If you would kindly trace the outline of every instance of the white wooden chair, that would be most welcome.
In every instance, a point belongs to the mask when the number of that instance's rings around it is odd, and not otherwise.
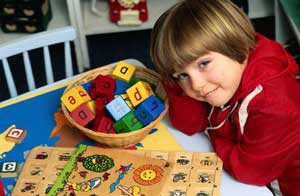
[[[64,43],[65,73],[65,77],[69,77],[73,75],[73,68],[71,52],[70,43],[72,41],[76,38],[76,33],[74,28],[70,26],[67,27],[59,28],[53,30],[45,31],[25,36],[23,38],[14,40],[6,43],[0,44],[0,59],[2,62],[4,74],[6,79],[10,97],[14,97],[18,95],[17,89],[9,63],[8,58],[22,53],[24,68],[25,66],[26,79],[29,91],[36,89],[36,83],[33,72],[34,65],[32,65],[30,59],[29,55],[29,51],[40,48],[43,49],[43,53],[47,84],[54,83],[54,77],[51,56],[50,58],[49,46],[55,44]]]

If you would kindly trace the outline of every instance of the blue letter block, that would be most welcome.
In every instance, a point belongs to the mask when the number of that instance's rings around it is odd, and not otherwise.
[[[124,116],[132,110],[130,108],[122,98],[123,97],[119,96],[118,97],[114,99],[106,105],[105,106],[105,107],[110,114],[114,119],[116,122]]]
[[[135,115],[143,124],[145,126],[149,124],[159,116],[160,114],[165,108],[164,104],[156,97],[153,95],[152,95],[149,97],[144,101],[138,107],[134,112]]]
[[[115,79],[116,85],[116,86],[114,94],[115,95],[125,94],[127,89],[131,86],[131,84],[122,80],[118,79]]]

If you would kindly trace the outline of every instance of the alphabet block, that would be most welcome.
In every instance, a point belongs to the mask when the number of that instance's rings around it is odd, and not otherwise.
[[[95,102],[96,106],[96,113],[100,113],[104,114],[105,112],[105,105],[112,101],[115,98],[112,96],[107,96],[105,97],[100,97],[96,98]]]
[[[3,177],[16,177],[17,175],[17,162],[12,161],[10,162],[4,162],[0,163],[0,176]]]
[[[127,94],[122,94],[120,95],[126,103],[130,108],[131,109],[133,109],[134,108]]]
[[[112,96],[114,95],[115,87],[115,80],[109,75],[103,75],[99,74],[93,81],[89,89],[90,90],[90,94],[92,98],[107,96]]]
[[[82,104],[70,113],[70,115],[73,119],[75,121],[79,124],[83,126],[85,126],[95,118],[95,116],[94,114],[84,102],[83,104]]]
[[[140,129],[141,127],[142,129],[143,125],[136,117],[133,112],[134,111],[132,111],[127,114],[121,119],[113,124],[114,129],[118,132],[116,133],[125,133]]]
[[[116,78],[120,79],[124,81],[129,82],[135,72],[136,68],[134,65],[129,64],[124,61],[120,61],[116,66],[112,73],[112,76]]]
[[[131,84],[122,80],[116,79],[115,80],[116,86],[115,90],[114,95],[118,95],[126,93],[126,91],[131,85]]]
[[[86,103],[86,104],[93,113],[96,114],[96,104],[95,100],[91,100]]]
[[[142,102],[151,95],[153,94],[153,92],[149,84],[150,83],[140,81],[139,82],[130,87],[126,92],[133,106],[135,107]]]
[[[164,104],[156,97],[153,95],[152,95],[145,100],[145,101],[140,104],[134,112],[135,115],[143,124],[145,126],[149,124],[159,116],[160,114],[165,108]]]
[[[140,79],[136,77],[133,76],[129,82],[132,86],[133,85],[140,81]]]
[[[87,102],[91,100],[91,98],[89,95],[82,86],[76,86],[65,93],[61,98],[62,103],[66,106],[69,111],[71,112],[74,110],[83,103]]]
[[[21,129],[13,127],[7,134],[5,138],[8,141],[16,143],[21,143],[25,137],[26,135],[26,131],[25,129]]]
[[[97,128],[96,131],[99,132],[106,133],[115,134],[116,132],[114,128],[113,127],[113,123],[114,123],[112,119],[105,116],[102,116],[99,123]]]
[[[119,96],[118,97],[114,99],[105,106],[105,107],[110,114],[114,119],[116,121],[117,121],[127,114],[127,113],[131,111],[131,109],[130,108],[122,98],[123,97]]]
[[[92,122],[91,128],[90,129],[94,131],[97,131],[97,129],[102,118],[103,115],[104,117],[104,113],[97,113],[93,121]]]

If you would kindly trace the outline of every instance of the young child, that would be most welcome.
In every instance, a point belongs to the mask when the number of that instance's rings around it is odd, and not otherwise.
[[[292,196],[300,196],[300,86],[296,80],[298,69],[297,64],[281,45],[255,32],[251,23],[245,14],[229,0],[182,0],[165,12],[157,21],[153,29],[151,37],[151,59],[164,80],[165,88],[169,98],[170,107],[169,112],[170,120],[174,127],[189,135],[206,130],[217,154],[223,161],[225,170],[241,182],[258,185],[268,185],[275,195]]]

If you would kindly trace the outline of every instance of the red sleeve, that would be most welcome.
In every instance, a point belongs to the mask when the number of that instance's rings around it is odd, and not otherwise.
[[[255,105],[249,106],[252,110],[248,110],[248,118],[244,129],[244,133],[240,141],[231,140],[226,137],[219,131],[213,130],[209,132],[212,144],[213,145],[218,156],[223,160],[225,170],[240,181],[251,184],[261,185],[265,185],[280,176],[282,173],[295,157],[299,151],[300,137],[299,124],[300,126],[299,113],[295,105],[291,106],[291,101],[287,102],[274,102],[275,99],[256,101]],[[266,95],[257,95],[260,96],[264,96],[263,99],[266,99]]]
[[[192,135],[200,131],[204,131],[208,124],[208,118],[207,120],[208,112],[208,105],[203,102],[195,100],[187,96],[183,96],[181,88],[178,86],[171,87],[165,84],[164,83],[164,87],[168,96],[169,102],[169,116],[171,124],[177,129],[188,135]]]
[[[4,196],[4,187],[2,183],[1,176],[0,178],[0,196]]]

